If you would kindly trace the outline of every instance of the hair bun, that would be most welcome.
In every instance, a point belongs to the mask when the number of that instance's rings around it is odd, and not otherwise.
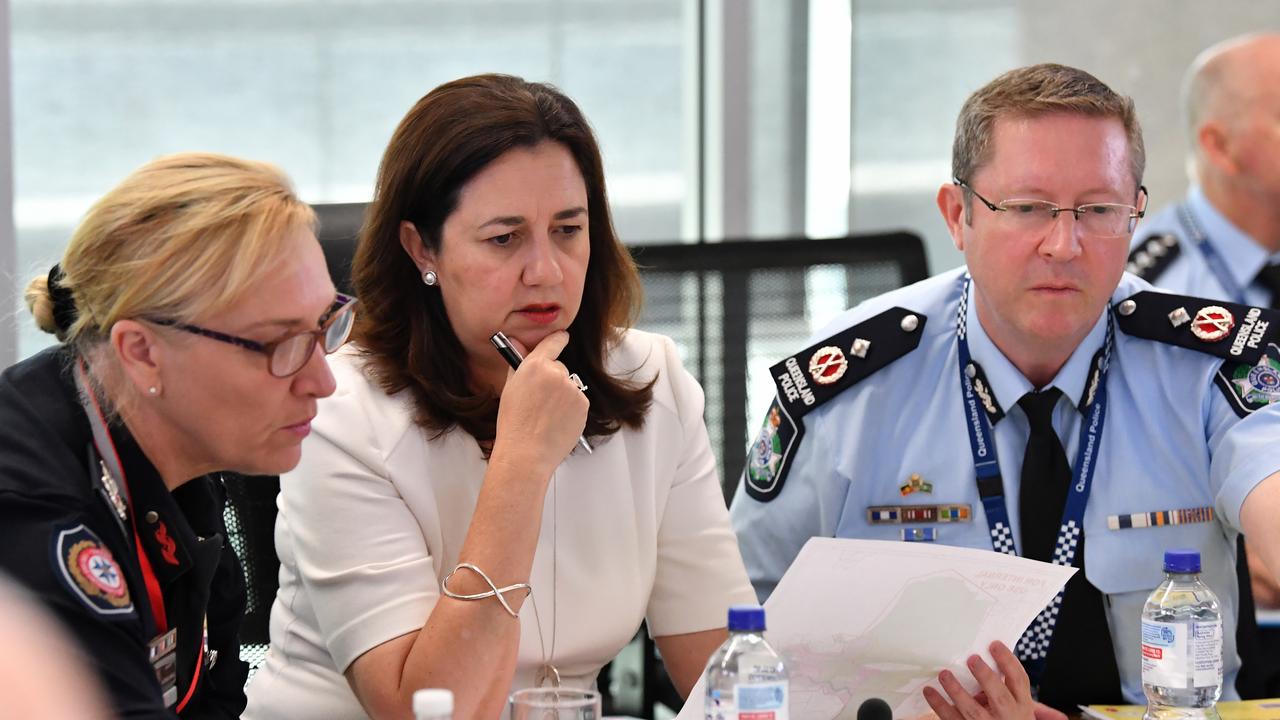
[[[77,311],[72,291],[63,285],[62,281],[64,277],[59,264],[55,264],[48,273],[48,292],[53,304],[53,317],[59,336],[64,335],[77,320]]]

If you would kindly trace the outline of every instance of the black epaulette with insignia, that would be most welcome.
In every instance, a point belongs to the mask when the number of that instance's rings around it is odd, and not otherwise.
[[[1181,251],[1179,239],[1173,234],[1151,235],[1137,245],[1129,254],[1126,270],[1155,285],[1159,278]]]
[[[1119,327],[1128,334],[1203,352],[1224,359],[1215,380],[1236,412],[1242,417],[1262,407],[1280,401],[1280,311],[1228,302],[1148,291],[1136,293],[1115,307]]]
[[[898,307],[894,307],[846,329],[774,365],[769,370],[778,390],[759,435],[750,448],[743,479],[747,494],[761,502],[772,500],[782,488],[790,462],[804,434],[803,416],[858,382],[918,347],[926,319],[923,315]]]

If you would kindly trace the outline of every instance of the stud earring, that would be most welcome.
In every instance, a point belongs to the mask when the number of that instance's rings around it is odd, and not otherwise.
[[[148,393],[153,396],[157,395],[158,393],[158,388],[155,386],[150,386],[148,389]]]
[[[422,273],[422,280],[425,285],[430,286],[436,286],[438,282],[438,276],[436,272],[432,270],[427,270]]]

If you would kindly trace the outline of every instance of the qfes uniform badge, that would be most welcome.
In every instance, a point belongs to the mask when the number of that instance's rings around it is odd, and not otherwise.
[[[803,416],[845,390],[918,347],[926,317],[900,307],[894,307],[823,340],[773,366],[770,371],[778,392],[769,409],[759,434],[749,449],[744,476],[746,493],[758,502],[769,502],[781,491],[792,459],[804,435]]]
[[[1146,291],[1136,294],[1115,306],[1119,327],[1129,334],[1197,350],[1224,359],[1215,376],[1215,383],[1238,416],[1244,417],[1259,409],[1280,401],[1280,328],[1280,312],[1269,309],[1193,297]]]
[[[124,572],[106,545],[86,526],[80,524],[57,531],[51,539],[51,552],[56,575],[72,596],[95,614],[110,618],[128,618],[136,615]]]

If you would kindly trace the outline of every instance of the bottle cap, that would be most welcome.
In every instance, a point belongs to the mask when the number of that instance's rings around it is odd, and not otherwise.
[[[447,689],[428,688],[415,691],[412,701],[412,712],[417,716],[451,715],[453,711],[453,693]]]
[[[1164,553],[1164,571],[1172,573],[1199,573],[1201,569],[1201,560],[1199,551],[1194,549],[1169,549]]]
[[[756,605],[736,605],[730,607],[728,613],[728,631],[763,632],[766,628],[764,607]]]

